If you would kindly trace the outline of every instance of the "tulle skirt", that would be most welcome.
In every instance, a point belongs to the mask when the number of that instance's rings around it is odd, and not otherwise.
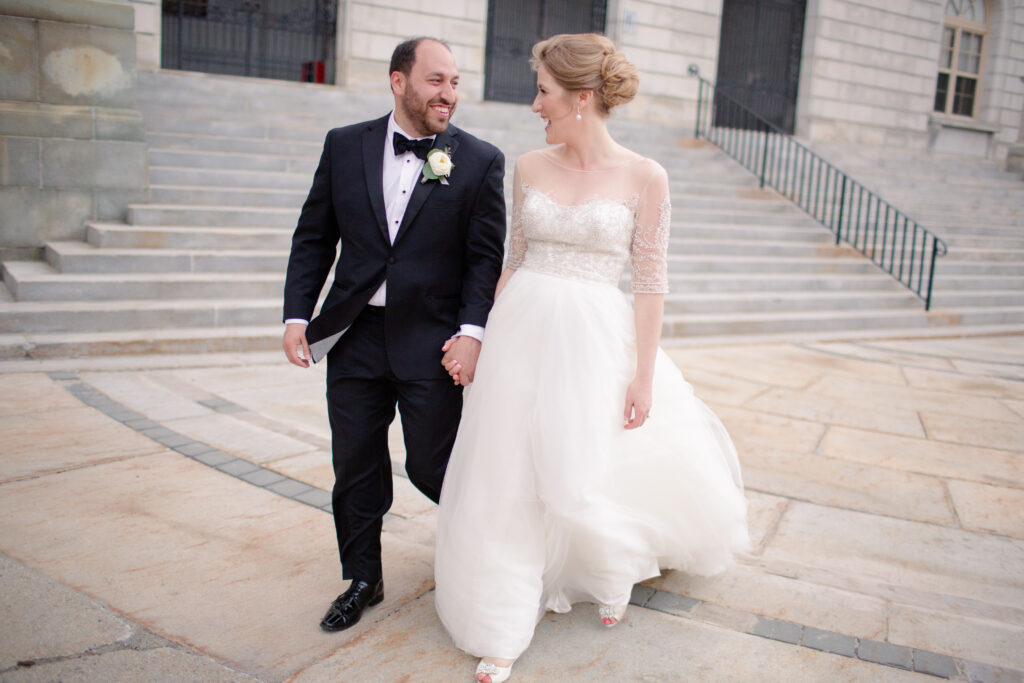
[[[568,612],[573,602],[588,601],[616,605],[628,602],[633,584],[659,574],[660,568],[675,568],[701,575],[716,574],[732,565],[734,553],[748,548],[746,506],[736,452],[721,422],[698,398],[670,359],[658,349],[650,419],[637,430],[623,430],[624,395],[636,369],[635,328],[632,310],[624,295],[612,285],[568,279],[521,269],[511,277],[490,314],[474,383],[467,389],[461,423],[440,497],[435,564],[437,613],[458,647],[473,655],[515,659],[529,645],[536,624],[546,611]]]

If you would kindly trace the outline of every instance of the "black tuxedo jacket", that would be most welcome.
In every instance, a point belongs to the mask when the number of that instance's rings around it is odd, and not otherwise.
[[[322,155],[293,236],[284,294],[284,318],[310,318],[334,260],[339,240],[342,248],[334,279],[318,317],[312,319],[306,333],[309,344],[344,331],[356,318],[383,281],[387,281],[385,314],[386,350],[393,373],[401,380],[442,378],[448,375],[440,364],[442,344],[463,324],[485,325],[501,269],[506,225],[503,186],[504,158],[499,149],[452,126],[435,139],[434,148],[449,149],[453,164],[448,186],[434,180],[416,184],[393,246],[390,242],[382,188],[383,156],[388,117],[332,130],[327,134]],[[341,375],[359,376],[357,367]]]

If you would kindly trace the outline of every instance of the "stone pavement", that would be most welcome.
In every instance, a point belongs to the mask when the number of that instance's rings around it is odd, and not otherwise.
[[[454,650],[432,611],[433,508],[401,475],[401,435],[393,433],[396,499],[384,527],[386,599],[349,632],[325,635],[316,625],[328,602],[341,590],[327,492],[332,484],[322,368],[293,369],[277,354],[112,357],[0,363],[0,681],[470,681],[475,660]],[[755,548],[733,571],[710,580],[670,572],[637,588],[625,623],[612,631],[599,626],[594,606],[579,604],[570,614],[546,616],[512,680],[761,681],[1022,681],[1024,667],[1024,337],[676,348],[669,353],[731,431],[744,467]]]

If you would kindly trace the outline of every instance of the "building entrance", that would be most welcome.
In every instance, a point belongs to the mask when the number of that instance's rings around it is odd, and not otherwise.
[[[336,21],[338,0],[162,0],[162,30],[161,63],[164,68],[289,80],[300,80],[334,83]]]
[[[716,84],[718,91],[730,97],[788,133],[794,133],[797,95],[805,15],[805,0],[724,0]],[[749,127],[752,121],[724,103],[716,105],[715,125]]]
[[[531,48],[537,41],[561,33],[604,32],[607,2],[603,0],[489,0],[485,68],[485,99],[527,104],[533,101],[536,91],[536,77],[529,64]]]

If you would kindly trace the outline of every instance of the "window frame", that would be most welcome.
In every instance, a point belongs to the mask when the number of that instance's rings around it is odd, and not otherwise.
[[[935,81],[932,113],[957,119],[975,121],[979,119],[979,112],[985,67],[986,54],[989,40],[989,24],[990,10],[987,0],[977,0],[983,7],[985,15],[985,23],[965,19],[947,14],[943,4],[943,21],[940,41],[939,64]],[[963,72],[959,71],[959,62],[962,38],[965,31],[981,37],[981,48],[978,57],[978,73]],[[963,78],[974,79],[975,87],[972,97],[971,115],[955,113],[953,109],[956,98],[956,83],[962,72]],[[947,77],[944,107],[940,110],[935,108],[939,92],[939,79],[944,73]],[[950,66],[946,67],[942,61],[947,48],[946,43],[947,30],[952,30],[954,34]]]

